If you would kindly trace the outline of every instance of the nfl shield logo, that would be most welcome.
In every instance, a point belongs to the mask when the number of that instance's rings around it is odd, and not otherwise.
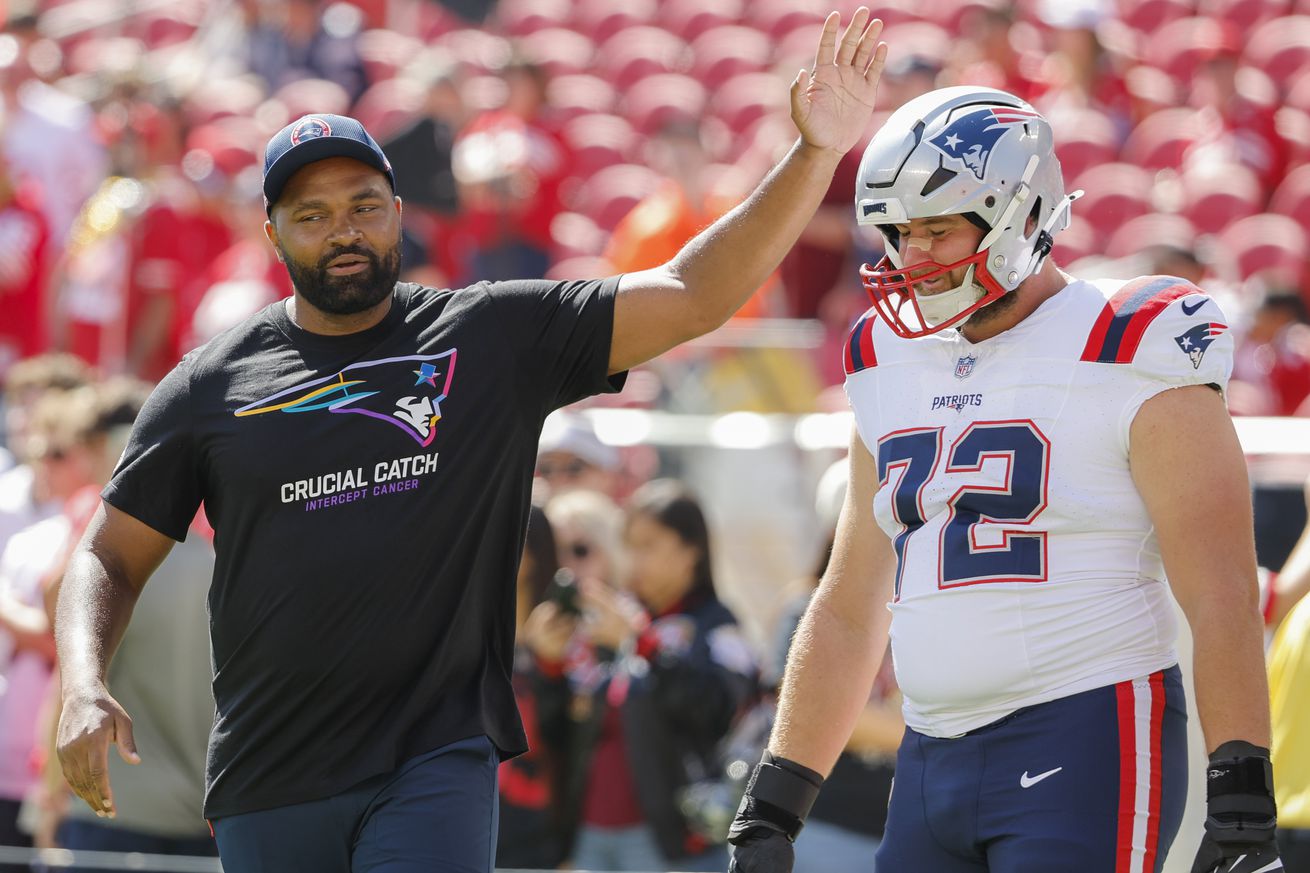
[[[976,356],[970,355],[958,358],[954,373],[955,377],[961,379],[967,378],[971,374],[976,362]]]

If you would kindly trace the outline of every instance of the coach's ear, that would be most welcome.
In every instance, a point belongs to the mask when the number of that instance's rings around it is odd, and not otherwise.
[[[278,241],[276,229],[270,216],[264,223],[264,230],[266,237],[273,246],[277,260],[281,263],[286,263]],[[397,202],[397,207],[399,210],[399,202]]]

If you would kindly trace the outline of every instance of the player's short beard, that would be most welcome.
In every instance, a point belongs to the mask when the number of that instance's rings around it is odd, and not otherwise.
[[[313,266],[296,261],[284,249],[282,253],[295,289],[307,302],[320,311],[334,315],[352,315],[369,310],[380,303],[391,294],[399,278],[401,266],[401,248],[399,241],[380,257],[376,252],[362,246],[350,246],[332,249]],[[369,268],[359,273],[343,276],[333,276],[327,272],[328,264],[333,260],[347,254],[357,255],[367,259]]]
[[[984,327],[987,323],[999,318],[1013,308],[1017,300],[1017,289],[1006,293],[992,302],[973,313],[969,318],[965,320],[965,325],[976,328]]]

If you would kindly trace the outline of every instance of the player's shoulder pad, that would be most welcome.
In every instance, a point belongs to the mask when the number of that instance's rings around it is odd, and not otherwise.
[[[874,308],[870,308],[854,324],[847,339],[843,352],[844,373],[849,377],[864,370],[877,366],[877,358],[874,345],[874,332],[879,319]]]
[[[1177,384],[1210,383],[1225,385],[1231,372],[1234,342],[1226,318],[1218,305],[1205,291],[1182,279],[1168,276],[1149,276],[1124,283],[1108,300],[1089,333],[1082,357],[1087,362],[1129,365],[1144,376]]]

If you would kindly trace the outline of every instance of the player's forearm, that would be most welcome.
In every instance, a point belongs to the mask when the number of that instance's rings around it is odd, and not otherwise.
[[[808,146],[798,140],[786,157],[755,190],[748,199],[696,236],[665,267],[680,283],[685,292],[687,305],[696,311],[699,322],[711,329],[727,320],[760,287],[799,238],[822,201],[842,156],[832,151]]]
[[[845,746],[860,715],[864,709],[886,645],[889,616],[880,603],[870,599],[870,607],[864,615],[850,615],[836,608],[821,586],[800,624],[790,650],[775,725],[769,744],[769,751],[827,775]]]
[[[1182,603],[1195,639],[1193,667],[1196,701],[1208,754],[1225,741],[1242,740],[1267,748],[1270,744],[1269,698],[1263,650],[1262,622],[1255,596],[1225,595],[1213,590]]]
[[[109,662],[129,622],[139,591],[127,579],[125,574],[91,551],[79,548],[71,558],[60,590],[56,617],[55,632],[60,674],[65,696],[103,684]]]

